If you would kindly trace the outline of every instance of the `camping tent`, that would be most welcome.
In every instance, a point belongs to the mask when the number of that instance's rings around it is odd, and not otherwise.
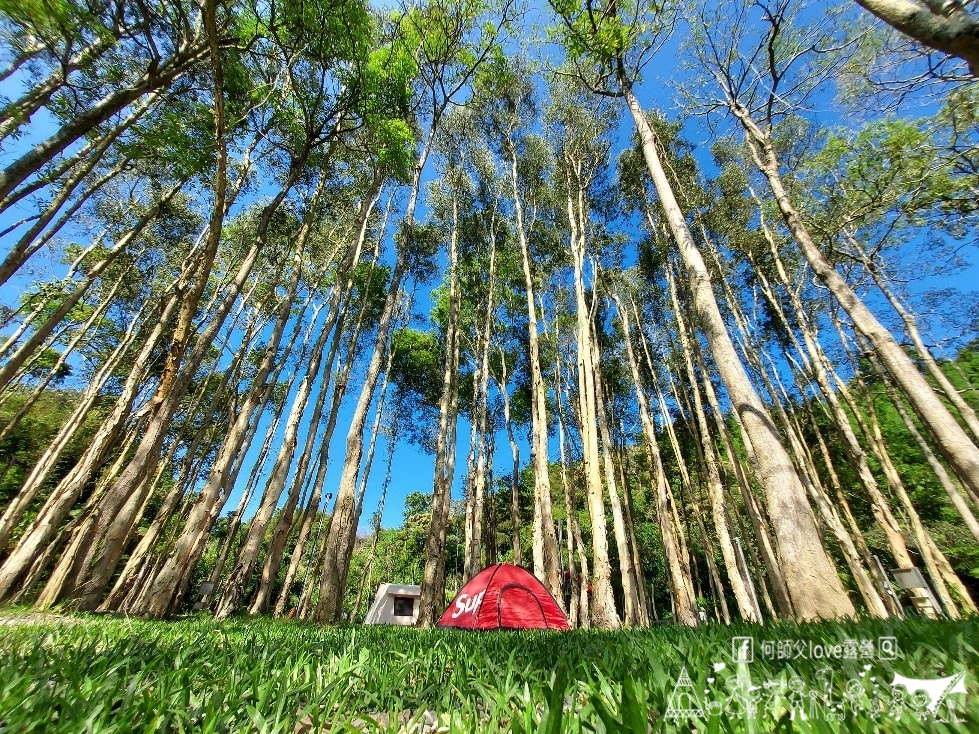
[[[419,610],[420,586],[415,585],[381,584],[378,589],[373,603],[364,620],[364,624],[412,626],[416,623]]]
[[[470,630],[515,629],[544,629],[569,630],[570,626],[566,617],[549,592],[537,578],[523,568],[510,564],[497,564],[484,569],[465,585],[439,620],[439,627],[451,627]]]

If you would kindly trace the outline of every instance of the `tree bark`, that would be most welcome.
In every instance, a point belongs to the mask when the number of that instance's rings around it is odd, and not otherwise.
[[[473,440],[474,464],[470,469],[470,483],[471,502],[467,502],[466,527],[466,547],[463,577],[466,583],[482,569],[482,525],[487,485],[487,443],[488,393],[490,368],[489,361],[493,325],[496,272],[496,247],[495,224],[495,210],[490,225],[490,255],[485,313],[482,331],[479,339],[481,356],[474,380],[473,423],[474,437],[478,434],[478,442]]]
[[[759,479],[764,489],[776,539],[776,550],[795,612],[801,620],[832,619],[854,616],[855,612],[834,566],[823,546],[803,487],[767,410],[751,383],[737,355],[717,305],[703,258],[694,242],[660,161],[654,134],[635,97],[623,81],[623,91],[641,138],[643,153],[678,248],[684,261],[700,325],[708,339],[732,403],[753,445],[759,469]]]
[[[677,604],[677,618],[680,623],[689,626],[698,626],[700,622],[696,599],[689,578],[689,570],[682,561],[669,507],[673,501],[659,454],[655,427],[643,387],[631,340],[631,328],[628,314],[617,294],[613,296],[622,325],[627,357],[634,384],[643,432],[645,437],[650,470],[650,482],[654,489],[656,514],[667,565],[671,592]]]
[[[559,603],[563,604],[559,574],[558,554],[551,500],[551,492],[549,472],[546,400],[547,391],[540,366],[540,351],[536,300],[529,245],[527,238],[529,229],[524,217],[522,198],[519,189],[517,152],[514,144],[508,139],[507,146],[510,157],[510,175],[518,241],[520,245],[528,314],[528,337],[531,389],[531,459],[534,469],[534,508],[533,547],[534,573]]]
[[[435,625],[445,605],[445,542],[451,509],[451,490],[454,474],[458,404],[458,384],[460,349],[459,318],[461,305],[458,254],[459,228],[458,195],[453,191],[452,208],[452,229],[449,246],[449,309],[445,341],[445,357],[439,408],[439,423],[435,449],[435,473],[429,524],[426,542],[417,627],[427,628]]]
[[[979,492],[979,450],[942,402],[892,335],[874,316],[816,245],[784,188],[779,171],[779,162],[769,134],[757,126],[745,109],[736,103],[731,104],[732,111],[746,130],[755,164],[768,181],[784,220],[794,239],[816,275],[826,286],[850,318],[856,329],[867,338],[890,375],[906,396],[919,417],[935,436],[939,449],[961,481]]]
[[[920,2],[913,0],[855,0],[859,5],[895,29],[928,47],[962,59],[966,62],[972,75],[979,78],[979,20],[967,11],[962,4],[955,2],[938,3]],[[937,8],[948,9],[943,12],[936,12]]]
[[[335,622],[339,620],[350,559],[348,550],[351,546],[350,535],[356,533],[359,516],[356,510],[356,487],[363,450],[363,431],[367,414],[380,372],[391,319],[394,313],[406,267],[405,257],[399,250],[387,295],[379,321],[372,357],[366,372],[360,396],[354,410],[346,441],[346,455],[326,540],[318,604],[313,616],[316,621]]]

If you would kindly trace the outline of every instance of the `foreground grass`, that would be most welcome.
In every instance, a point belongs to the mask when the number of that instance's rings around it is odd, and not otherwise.
[[[707,627],[695,630],[664,626],[645,631],[548,633],[470,633],[370,627],[327,628],[297,623],[252,620],[217,623],[207,618],[168,623],[77,616],[71,624],[46,620],[0,626],[0,732],[83,732],[190,731],[199,732],[440,731],[563,731],[846,732],[979,731],[979,699],[976,694],[979,671],[979,619],[957,622],[865,622],[849,624]],[[890,686],[894,674],[921,679],[964,673],[968,696],[953,694],[933,716],[926,697],[908,697]],[[732,642],[738,636],[754,637],[754,661],[743,666],[732,662]],[[685,667],[696,695],[697,700],[672,694]],[[887,661],[894,646],[878,638],[895,637],[897,658]],[[812,660],[821,651],[835,657]]]

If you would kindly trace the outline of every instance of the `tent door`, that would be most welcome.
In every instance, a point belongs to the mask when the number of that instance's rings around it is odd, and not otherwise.
[[[538,627],[542,624],[547,627],[546,620],[542,605],[536,595],[529,589],[523,585],[514,583],[503,586],[500,591],[497,603],[497,623],[500,628],[522,628],[530,626]]]

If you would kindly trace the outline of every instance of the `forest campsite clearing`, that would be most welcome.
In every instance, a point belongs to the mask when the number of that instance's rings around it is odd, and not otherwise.
[[[130,0],[0,0],[0,733],[319,732],[702,732],[976,732],[979,723],[979,0]]]
[[[71,624],[36,619],[3,626],[0,643],[0,732],[97,732],[168,731],[223,732],[449,731],[578,732],[692,731],[715,732],[858,732],[976,731],[978,726],[979,620],[829,623],[710,626],[693,629],[664,624],[647,630],[481,633],[353,626],[328,627],[260,619],[219,622],[204,617],[168,622],[83,616]]]

